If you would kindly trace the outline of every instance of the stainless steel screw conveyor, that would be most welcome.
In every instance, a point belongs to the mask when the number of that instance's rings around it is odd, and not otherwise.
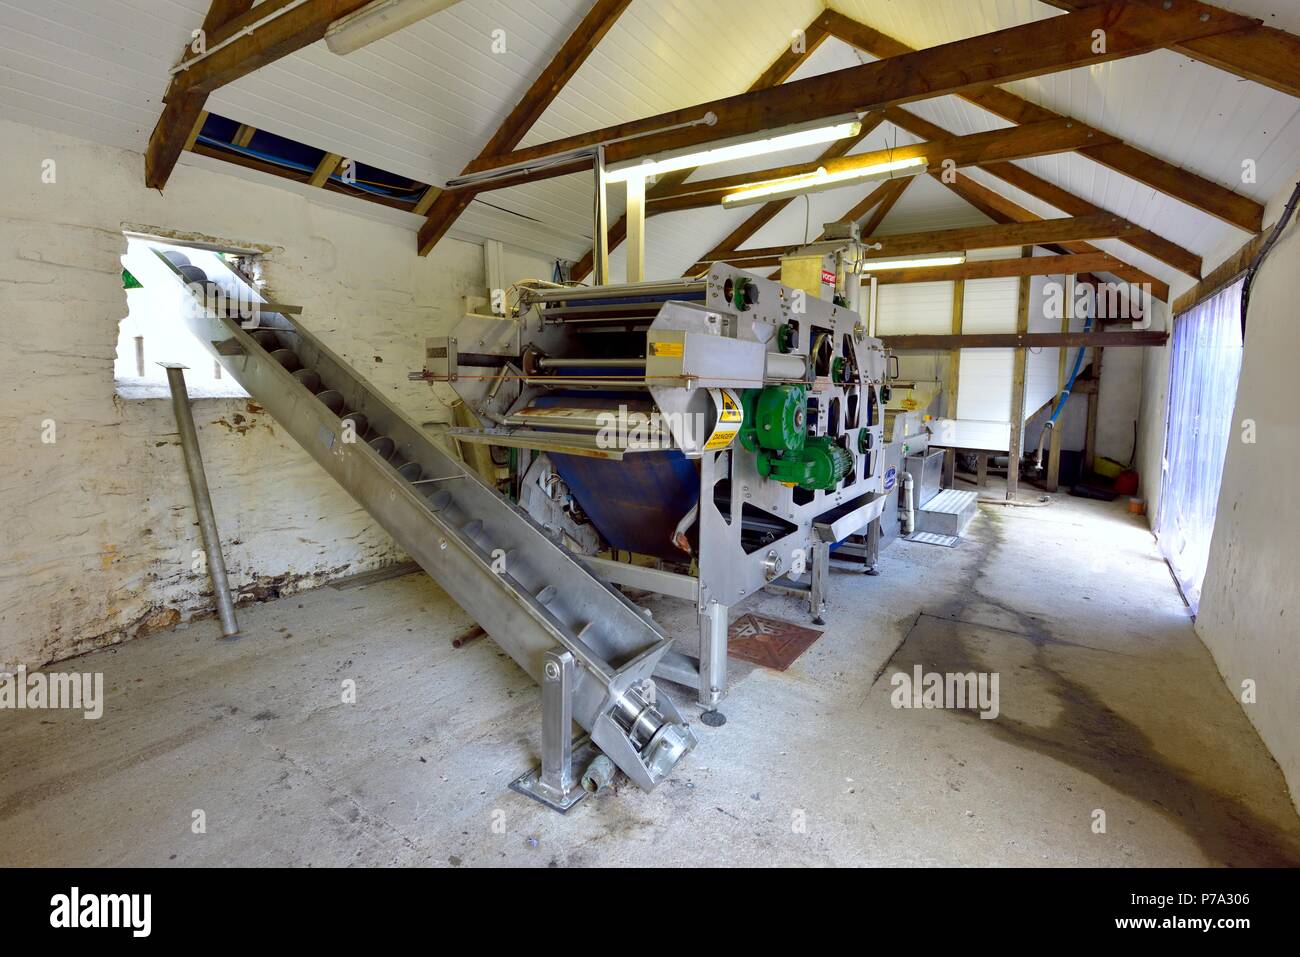
[[[449,430],[456,441],[515,449],[503,489],[451,455],[288,314],[259,309],[255,326],[219,305],[224,297],[262,298],[235,271],[199,270],[175,252],[157,253],[161,264],[194,295],[183,320],[220,363],[541,686],[543,691],[542,764],[511,786],[563,812],[612,777],[611,763],[647,792],[661,782],[696,742],[695,734],[656,678],[695,689],[706,725],[723,723],[728,608],[765,587],[794,588],[806,596],[814,620],[824,620],[830,550],[852,536],[865,538],[887,503],[882,434],[888,358],[855,309],[861,282],[853,261],[860,250],[856,237],[806,248],[784,262],[785,285],[719,262],[700,281],[525,289],[513,316],[465,315],[450,336],[428,341],[426,367],[411,377],[449,383],[479,422]],[[700,648],[671,649],[673,640],[617,584],[695,602],[700,628]],[[875,552],[867,547],[861,561],[869,569]],[[573,720],[587,735],[571,741]]]

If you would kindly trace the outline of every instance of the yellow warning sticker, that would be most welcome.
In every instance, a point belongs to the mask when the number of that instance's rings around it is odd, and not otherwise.
[[[660,341],[652,341],[650,344],[652,355],[659,357],[672,357],[679,358],[683,356],[684,352],[684,342]]]
[[[739,430],[738,428],[719,427],[712,435],[704,446],[705,450],[716,450],[728,447],[731,444]]]
[[[734,395],[728,391],[721,392],[722,402],[722,408],[719,423],[738,423],[743,421],[743,412]]]

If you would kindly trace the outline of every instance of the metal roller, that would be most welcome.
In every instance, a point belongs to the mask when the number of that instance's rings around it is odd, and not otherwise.
[[[705,290],[704,280],[692,281],[668,280],[651,282],[624,284],[615,286],[571,287],[539,290],[525,289],[521,294],[521,301],[527,303],[578,302],[607,299],[625,300],[645,296],[672,296],[699,295]]]
[[[395,443],[390,437],[380,435],[370,440],[368,444],[382,458],[386,460],[390,459],[395,450]]]

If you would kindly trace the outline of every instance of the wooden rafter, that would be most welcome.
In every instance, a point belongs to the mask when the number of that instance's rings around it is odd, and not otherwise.
[[[836,221],[841,224],[859,221],[862,217],[875,210],[862,230],[862,236],[869,235],[901,196],[913,178],[908,177],[882,182],[864,198]],[[732,245],[725,249],[715,247],[685,274],[689,276],[704,272],[712,263],[720,260],[731,259],[742,262],[754,254],[755,250],[741,250]],[[792,200],[783,200],[776,203],[764,204],[760,211],[775,207],[773,215]],[[757,265],[768,265],[780,260],[776,258],[763,261]],[[823,231],[817,238],[819,242],[827,237]]]
[[[181,63],[193,62],[191,66],[177,73],[173,79],[172,89],[178,93],[211,92],[323,38],[331,23],[365,6],[370,0],[311,0],[298,6],[293,5],[296,0],[264,0],[257,5],[209,32],[206,37],[207,56],[187,52]]]
[[[1189,0],[1182,0],[1165,11],[1123,1],[1075,12],[867,64],[811,77],[501,154],[482,156],[467,169],[478,172],[608,142],[607,161],[618,162],[722,139],[776,129],[791,124],[891,106],[1131,56],[1182,41],[1248,28],[1257,22]],[[1094,41],[1096,30],[1103,30],[1108,40],[1103,48]],[[537,171],[533,179],[559,175],[554,169]],[[716,121],[711,125],[699,123],[710,112]]]
[[[596,0],[575,30],[565,41],[547,66],[527,90],[480,152],[479,158],[464,169],[468,174],[482,158],[513,150],[550,105],[627,7],[632,0]],[[473,200],[473,191],[443,192],[435,199],[419,232],[418,247],[420,255],[427,255]]]
[[[920,143],[891,147],[853,155],[836,157],[826,154],[811,162],[781,166],[681,184],[658,193],[649,205],[651,209],[678,209],[715,205],[732,193],[754,184],[814,173],[821,167],[831,174],[850,172],[893,161],[925,158],[930,170],[988,164],[1076,150],[1102,135],[1086,127],[1064,119],[962,136],[947,136]],[[903,110],[892,108],[873,115],[872,128]]]
[[[165,185],[182,152],[192,148],[207,117],[205,109],[207,93],[183,95],[168,89],[162,113],[151,135],[145,154],[147,186],[160,189]],[[201,28],[206,36],[222,25],[248,11],[253,6],[253,0],[213,0]]]
[[[1087,239],[1119,237],[1140,228],[1119,217],[1106,214],[1098,216],[1045,219],[873,237],[882,248],[871,253],[871,259],[910,257],[975,249],[1027,245],[1041,245]],[[764,260],[764,265],[774,257],[779,258],[789,247],[776,246],[744,250],[737,254],[738,261]]]
[[[1300,97],[1300,37],[1262,24],[1235,32],[1172,44],[1170,49],[1292,96]],[[1063,10],[1072,11],[1100,4],[1107,0],[1043,0],[1049,4]]]
[[[981,168],[1027,193],[1070,215],[1096,215],[1107,211],[1010,162],[998,161],[979,164]],[[1126,242],[1145,253],[1193,277],[1199,277],[1202,266],[1201,257],[1148,229],[1128,235]],[[936,139],[950,134],[941,127],[901,107],[885,111],[886,118],[909,133],[929,139]]]
[[[793,199],[783,199],[764,203],[742,223],[687,270],[684,275],[693,276],[708,270],[710,264],[738,248],[791,203]],[[863,119],[859,133],[855,136],[836,141],[827,148],[813,165],[814,170],[822,164],[830,165],[832,161],[844,156],[871,133],[884,120],[878,115],[872,115]]]
[[[145,156],[146,185],[160,189],[166,184],[205,105],[208,93],[323,38],[330,23],[363,7],[370,0],[313,0],[293,7],[294,0],[265,0],[254,7],[251,0],[214,0],[203,24],[204,54],[187,47],[180,63],[187,67],[173,75],[164,98],[164,110],[151,135]]]
[[[872,237],[885,218],[889,214],[913,181],[912,176],[883,183],[881,189],[885,190],[880,202],[865,221],[861,223],[860,232],[861,237]],[[858,219],[857,212],[857,206],[846,214],[842,219]]]
[[[1043,275],[1075,274],[1081,271],[1109,271],[1123,264],[1105,251],[1095,253],[1021,257],[1012,259],[972,260],[959,265],[914,268],[876,271],[872,274],[880,284],[894,284]]]
[[[1165,161],[1133,146],[1110,138],[1107,142],[1082,148],[1078,151],[1093,160],[1247,232],[1258,232],[1262,221],[1262,205],[1223,186]],[[836,37],[888,62],[918,52],[905,44],[832,9],[823,14],[823,24]],[[1021,124],[1063,119],[1062,115],[1003,90],[991,86],[958,91],[964,99],[1014,123]],[[1156,17],[1167,12],[1160,7],[1135,2],[1128,4],[1136,17]],[[1256,21],[1249,21],[1234,32],[1224,33],[1225,38],[1256,29]],[[1108,7],[1103,4],[1081,8],[1081,12],[1102,12]],[[1039,22],[1045,24],[1063,23],[1064,16]],[[948,44],[931,50],[941,50],[953,45]],[[1215,9],[1198,5],[1205,11]]]
[[[1001,224],[1034,222],[1044,220],[1040,216],[974,181],[959,172],[949,183],[946,178],[936,177],[947,187],[994,221]],[[1150,284],[1153,295],[1162,300],[1168,300],[1169,292],[1168,284],[1144,271],[1120,261],[1120,265],[1109,271],[1127,282],[1139,284]],[[1084,253],[1094,253],[1100,251],[1097,247],[1083,241],[1068,241],[1057,244],[1049,243],[1047,247],[1057,252]],[[1122,239],[1127,242],[1143,233],[1139,226]]]
[[[341,155],[327,152],[322,158],[307,183],[314,187],[321,187],[336,170],[343,159]]]
[[[801,44],[788,44],[769,66],[748,88],[749,92],[768,88],[785,82],[798,68],[824,41],[829,35],[819,18],[815,18],[804,31]],[[683,183],[695,172],[697,168],[690,168],[663,175],[655,184],[647,187],[647,202],[651,201]],[[610,228],[608,235],[608,248],[612,251],[625,240],[627,223],[625,216],[621,216]],[[595,251],[589,250],[574,266],[571,276],[574,280],[585,279],[592,271]],[[768,218],[775,215],[778,210],[773,210]]]

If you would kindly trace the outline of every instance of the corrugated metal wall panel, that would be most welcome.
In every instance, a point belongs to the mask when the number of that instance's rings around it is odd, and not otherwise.
[[[905,284],[883,285],[878,287],[878,313],[876,331],[878,335],[947,334],[951,332],[953,283],[949,281]]]
[[[1009,421],[1014,349],[963,349],[960,353],[957,418],[1003,422]],[[963,310],[963,334],[1015,332],[1019,299],[1019,280],[1014,278],[966,280]]]

